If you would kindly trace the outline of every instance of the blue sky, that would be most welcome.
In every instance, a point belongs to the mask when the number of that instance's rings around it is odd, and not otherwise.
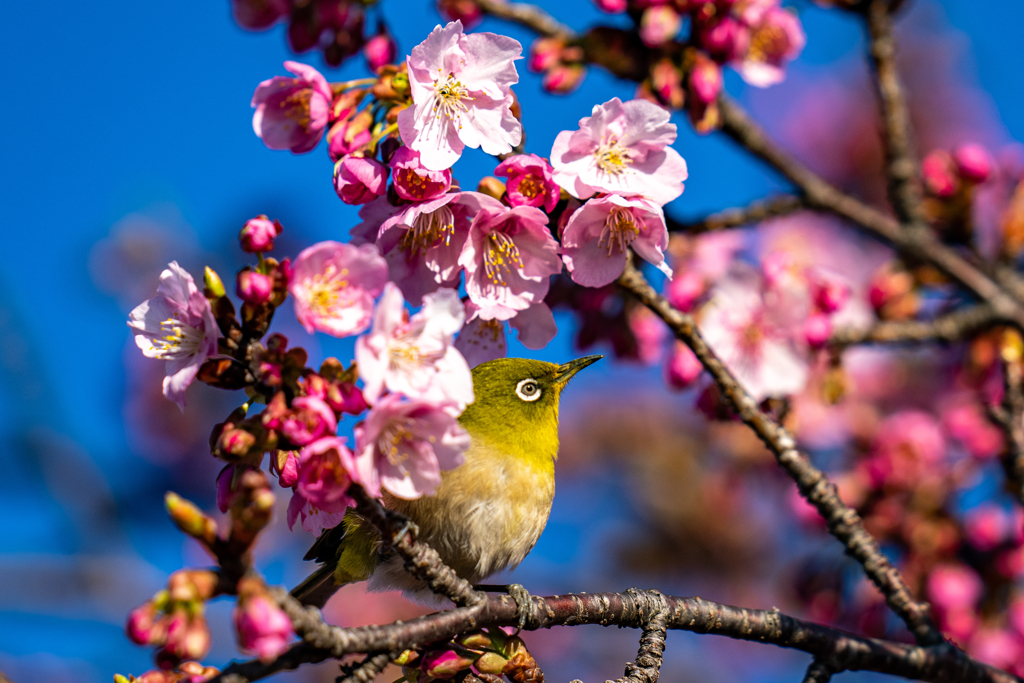
[[[70,490],[108,486],[113,500],[122,501],[155,466],[132,457],[123,422],[126,329],[123,306],[94,287],[88,268],[89,253],[119,219],[134,212],[173,213],[193,253],[227,251],[244,219],[262,212],[281,219],[296,245],[345,235],[356,214],[336,198],[324,148],[303,156],[268,151],[252,132],[249,101],[257,82],[283,72],[282,61],[290,58],[280,28],[261,33],[245,33],[232,24],[226,0],[199,2],[108,1],[96,3],[11,2],[0,25],[0,53],[17,74],[5,109],[0,188],[5,254],[0,266],[0,427],[9,445],[2,456],[10,475],[0,482],[0,557],[86,552],[90,539],[73,536],[74,521],[56,489],[26,453],[38,450],[30,435],[43,433],[51,449],[78,449],[81,457],[61,466],[82,468]],[[961,70],[988,91],[1011,139],[1024,140],[1024,93],[1020,86],[1019,30],[1024,24],[1024,4],[1008,0],[977,4],[949,1],[919,4],[938,9],[967,47]],[[0,589],[0,651],[17,663],[52,648],[37,638],[59,632],[90,646],[53,645],[57,672],[63,659],[94,661],[97,680],[109,680],[110,668],[127,656],[136,668],[141,655],[118,639],[115,615],[35,614],[8,601]],[[779,186],[776,180],[719,138],[694,136],[683,124],[677,148],[689,162],[691,177],[674,213],[691,216],[746,201]],[[555,135],[611,96],[631,97],[632,87],[593,70],[581,90],[567,98],[541,97],[538,77],[525,73],[517,90],[522,102],[529,150],[545,156]],[[861,33],[851,17],[803,2],[799,5],[809,36],[808,47],[793,69],[806,74],[858,57]],[[384,0],[383,8],[404,52],[419,41],[437,18],[428,2]],[[127,543],[153,566],[167,572],[182,560],[177,552],[161,554],[158,541],[139,534]],[[582,27],[603,19],[587,0],[550,3],[557,17]],[[455,168],[465,187],[493,169],[493,159],[471,152]],[[583,388],[607,387],[618,371],[607,369],[579,380]],[[565,334],[540,356],[561,360],[573,355]],[[361,76],[364,66],[357,58],[340,71],[326,71],[331,81]],[[481,29],[505,32],[528,44],[528,34],[491,21]],[[742,97],[747,90],[731,75],[727,86]],[[322,350],[343,354],[346,346],[325,344]],[[300,58],[322,68],[315,53]],[[217,264],[235,264],[235,256],[222,256]],[[395,13],[399,5],[423,10]]]

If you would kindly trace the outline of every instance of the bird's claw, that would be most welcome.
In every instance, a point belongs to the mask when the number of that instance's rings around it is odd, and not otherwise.
[[[511,584],[507,586],[507,593],[516,602],[517,606],[518,629],[523,630],[526,626],[530,616],[532,615],[532,597],[528,591],[520,584]]]

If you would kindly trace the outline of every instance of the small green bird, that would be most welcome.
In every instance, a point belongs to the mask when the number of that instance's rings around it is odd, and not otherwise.
[[[534,547],[548,520],[555,490],[554,463],[558,453],[558,416],[560,393],[575,374],[603,357],[595,354],[560,365],[535,360],[502,358],[481,364],[472,370],[475,399],[458,420],[472,438],[463,465],[442,473],[442,482],[434,495],[406,501],[384,493],[384,505],[409,517],[419,528],[419,538],[431,546],[459,576],[474,584],[503,569],[516,567]],[[291,593],[305,604],[322,607],[339,586],[369,579],[371,590],[399,589],[422,602],[437,601],[426,585],[410,576],[397,556],[382,547],[377,530],[351,510],[340,525],[322,533],[305,557],[324,564]]]

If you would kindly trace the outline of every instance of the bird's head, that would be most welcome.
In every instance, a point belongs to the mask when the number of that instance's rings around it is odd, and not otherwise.
[[[502,358],[483,363],[472,370],[475,400],[462,415],[460,422],[474,439],[481,437],[497,445],[525,455],[543,455],[548,458],[557,455],[558,442],[557,433],[559,400],[562,391],[572,377],[584,368],[601,359],[601,355],[592,355],[561,364],[518,358]]]

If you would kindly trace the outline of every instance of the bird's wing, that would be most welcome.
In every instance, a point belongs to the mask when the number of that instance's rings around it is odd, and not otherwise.
[[[292,595],[302,603],[322,608],[327,601],[340,586],[365,580],[371,575],[379,562],[380,541],[376,529],[349,509],[340,525],[321,533],[305,556],[304,560],[315,560],[323,564],[292,591]]]

